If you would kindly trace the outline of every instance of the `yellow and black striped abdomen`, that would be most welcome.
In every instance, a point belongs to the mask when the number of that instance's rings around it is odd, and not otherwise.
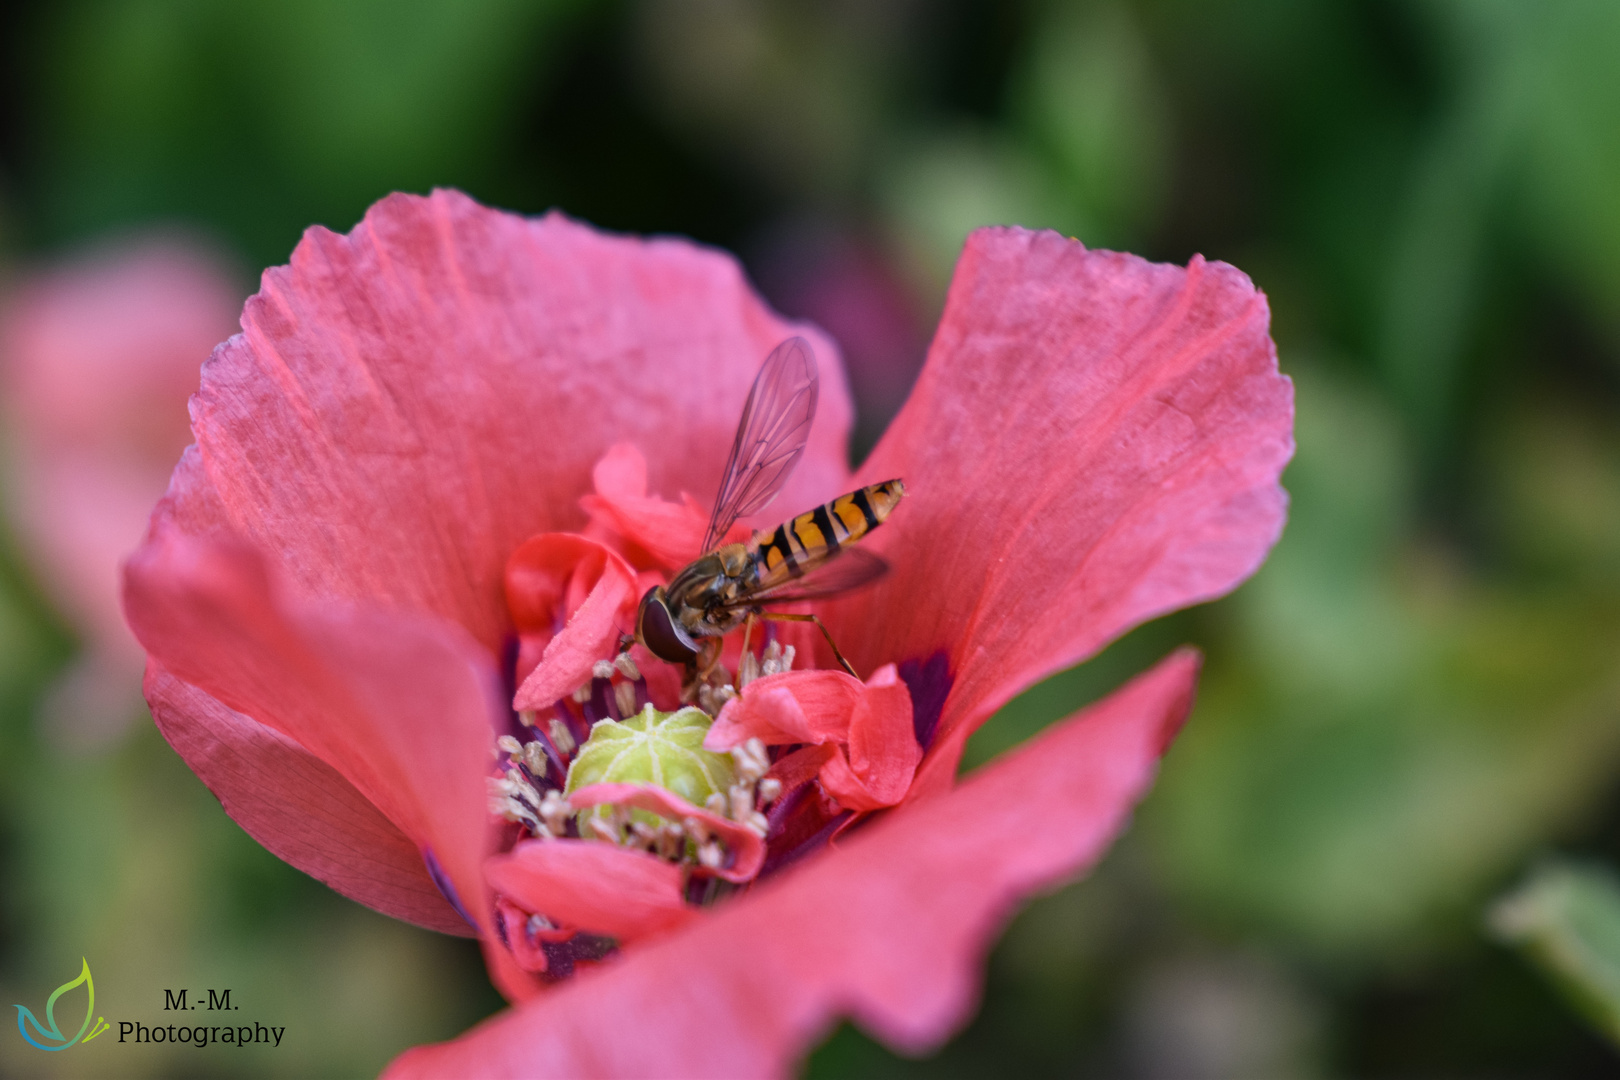
[[[765,588],[802,575],[837,552],[842,546],[856,542],[885,520],[905,494],[902,480],[894,479],[853,491],[784,523],[768,534],[757,534],[750,546],[756,548],[760,579],[755,588]]]

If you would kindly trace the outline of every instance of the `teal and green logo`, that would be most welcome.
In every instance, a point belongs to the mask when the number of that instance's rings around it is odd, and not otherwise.
[[[31,1011],[23,1005],[17,1005],[19,1030],[27,1042],[41,1050],[60,1051],[81,1042],[87,1042],[110,1028],[104,1018],[97,1017],[93,1029],[91,1025],[95,1002],[93,981],[87,960],[81,957],[83,967],[79,976],[57,988],[47,1000],[45,1010],[45,1024],[41,1024]],[[70,1036],[64,1035],[55,1016],[55,1009],[61,997],[81,985],[85,985],[87,997],[84,1020],[77,1032]]]

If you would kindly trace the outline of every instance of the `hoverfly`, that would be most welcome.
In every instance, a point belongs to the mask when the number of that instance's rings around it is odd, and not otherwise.
[[[815,623],[845,672],[856,675],[817,616],[766,611],[766,606],[831,596],[868,584],[888,571],[887,563],[875,554],[852,545],[886,519],[906,492],[900,478],[870,485],[844,495],[742,542],[719,543],[739,518],[759,512],[776,497],[804,451],[816,409],[819,381],[814,355],[805,339],[796,336],[780,343],[764,361],[746,400],[698,559],[679,571],[667,586],[652,587],[640,600],[633,639],[662,660],[686,665],[688,687],[704,680],[718,662],[721,638],[741,625],[745,626],[744,652],[756,619]]]

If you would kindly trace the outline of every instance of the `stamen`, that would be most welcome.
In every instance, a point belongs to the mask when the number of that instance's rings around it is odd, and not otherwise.
[[[759,781],[758,792],[760,803],[764,805],[768,805],[780,796],[782,789],[781,781],[770,776]]]
[[[724,851],[717,842],[709,842],[701,845],[698,851],[698,862],[706,868],[713,870],[721,868],[724,862]]]
[[[627,651],[616,655],[612,664],[624,678],[633,682],[641,680],[641,676],[639,670]]]
[[[566,797],[555,789],[547,792],[539,804],[538,811],[548,833],[554,836],[566,836],[567,824],[575,811]]]
[[[593,679],[611,679],[614,673],[613,661],[603,660],[599,660],[594,663],[592,670]]]
[[[538,741],[531,741],[522,747],[522,762],[536,777],[546,775],[549,770],[550,762],[544,744]]]
[[[510,735],[502,735],[497,740],[497,745],[499,749],[508,755],[514,757],[521,755],[522,751],[522,746],[516,738]]]
[[[739,746],[732,748],[731,755],[734,761],[737,775],[748,783],[758,780],[770,768],[770,761],[762,741],[755,736]]]
[[[717,716],[724,704],[736,696],[737,692],[733,686],[726,684],[715,686],[705,684],[698,689],[698,703],[700,708],[711,716]]]
[[[767,646],[762,659],[760,668],[761,676],[783,673],[792,670],[796,650],[790,645],[784,647],[777,640],[772,640]]]
[[[754,809],[754,801],[752,785],[748,783],[739,783],[732,786],[729,790],[729,817],[738,822],[745,822]]]
[[[590,683],[586,683],[581,686],[571,693],[571,697],[574,702],[582,705],[589,701],[592,691],[592,687]]]
[[[620,682],[614,685],[614,697],[621,717],[628,718],[636,713],[636,686],[630,682]]]
[[[572,755],[577,745],[569,728],[560,719],[554,718],[550,722],[548,730],[553,745],[561,756],[566,758]]]
[[[752,682],[760,677],[760,665],[752,651],[743,654],[739,662],[736,682],[738,689],[744,689]]]
[[[714,792],[709,795],[705,801],[705,808],[713,813],[722,815],[726,814],[727,800],[726,796],[719,792]]]
[[[526,727],[534,727],[536,723],[536,714],[535,710],[523,710],[518,712],[518,718],[521,724]]]

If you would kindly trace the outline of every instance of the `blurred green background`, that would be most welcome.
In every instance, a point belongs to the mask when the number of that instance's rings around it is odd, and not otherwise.
[[[1610,0],[1023,0],[642,0],[624,3],[499,0],[64,0],[7,6],[0,21],[0,265],[8,287],[110,238],[176,227],[234,259],[240,296],[316,222],[344,231],[383,193],[448,184],[515,211],[561,208],[609,229],[685,234],[736,251],[779,310],[821,322],[842,344],[861,409],[855,456],[868,449],[915,374],[965,232],[1010,221],[1173,262],[1198,253],[1238,264],[1270,295],[1282,367],[1297,381],[1299,454],[1284,479],[1294,501],[1289,529],[1262,573],[1230,599],[1151,624],[1009,706],[973,742],[976,763],[1095,698],[1185,640],[1209,654],[1198,709],[1131,830],[1091,880],[1031,904],[992,955],[981,1015],[935,1058],[903,1062],[846,1025],[812,1056],[810,1076],[1385,1077],[1600,1077],[1620,1072],[1609,1038],[1620,1029],[1620,720],[1620,4]],[[155,1014],[150,987],[232,986],[242,1007],[296,1035],[279,1051],[171,1048],[58,1060],[0,1038],[0,1072],[143,1071],[150,1075],[351,1075],[372,1072],[409,1044],[450,1036],[499,1006],[473,946],[392,922],[340,898],[269,856],[234,826],[143,717],[93,740],[56,733],[47,703],[87,635],[44,582],[14,521],[0,539],[0,1002],[36,1002],[89,957],[106,1016]]]

